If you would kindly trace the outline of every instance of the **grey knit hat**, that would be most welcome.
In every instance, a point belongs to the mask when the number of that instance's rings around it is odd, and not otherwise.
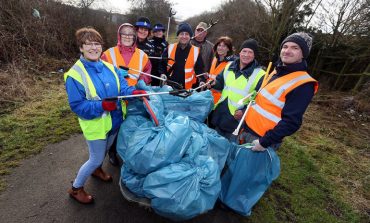
[[[285,38],[281,44],[281,49],[285,42],[293,42],[299,45],[302,51],[303,57],[306,59],[309,55],[312,45],[312,39],[313,39],[311,35],[307,33],[301,32],[297,32],[299,33],[294,33]]]

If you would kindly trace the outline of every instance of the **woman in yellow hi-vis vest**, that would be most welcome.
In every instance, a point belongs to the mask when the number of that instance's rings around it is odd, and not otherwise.
[[[216,77],[216,82],[213,88],[217,90],[222,91],[220,99],[216,105],[211,119],[211,123],[215,128],[218,133],[233,142],[237,142],[237,137],[232,134],[239,122],[243,114],[242,110],[243,108],[238,106],[238,101],[246,96],[250,93],[259,88],[261,78],[266,73],[263,69],[259,67],[258,63],[255,59],[255,55],[257,54],[258,46],[257,42],[253,39],[244,40],[239,53],[239,58],[233,62],[228,64],[223,71],[223,72]]]
[[[117,101],[112,101],[104,100],[104,98],[122,95],[138,94],[146,92],[129,86],[123,76],[124,74],[112,65],[101,60],[102,46],[103,41],[101,36],[94,28],[82,28],[76,31],[76,37],[77,43],[81,52],[81,56],[68,72],[64,73],[64,79],[66,83],[66,89],[71,110],[78,116],[79,123],[88,146],[89,152],[89,158],[80,168],[71,188],[68,191],[69,195],[81,203],[87,204],[93,202],[93,197],[86,192],[83,187],[88,177],[91,175],[101,180],[108,182],[112,181],[112,177],[103,171],[101,167],[107,150],[112,142],[118,131],[120,125],[123,119],[122,104]]]

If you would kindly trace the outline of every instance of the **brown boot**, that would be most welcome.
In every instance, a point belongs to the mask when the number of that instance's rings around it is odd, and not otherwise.
[[[73,198],[79,202],[83,204],[89,204],[93,202],[94,201],[93,197],[86,192],[83,187],[79,188],[74,188],[72,187],[67,191],[69,194],[71,198]]]
[[[93,176],[100,179],[101,180],[105,182],[111,182],[113,180],[111,175],[108,174],[103,171],[101,167],[98,168],[92,173],[92,177]]]

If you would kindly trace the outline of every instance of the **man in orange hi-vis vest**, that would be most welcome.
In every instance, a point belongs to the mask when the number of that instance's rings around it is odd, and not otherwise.
[[[221,180],[222,183],[220,197],[221,202],[236,212],[249,217],[251,210],[271,184],[280,174],[280,160],[277,154],[276,150],[282,142],[283,138],[296,132],[300,127],[302,122],[302,118],[305,111],[318,89],[318,82],[308,74],[306,60],[309,54],[312,44],[312,37],[306,33],[294,33],[283,40],[281,45],[280,58],[274,71],[263,82],[256,96],[252,101],[245,117],[246,131],[245,139],[247,143],[252,143],[252,145],[245,145],[246,149],[234,151],[230,151],[228,167]]]
[[[124,23],[119,27],[117,35],[117,46],[110,48],[104,52],[101,58],[119,68],[119,66],[123,66],[147,73],[151,73],[151,64],[146,53],[138,48],[137,48],[135,43],[137,38],[135,29],[133,25],[129,23]],[[133,70],[128,70],[128,76],[127,81],[130,86],[135,86],[139,80],[143,79],[146,84],[148,84],[151,82],[151,78],[138,72]]]
[[[190,40],[193,35],[192,27],[187,23],[181,23],[178,27],[177,33],[178,43],[170,44],[167,49],[163,53],[163,57],[167,57],[175,60],[168,60],[168,62],[163,63],[160,69],[161,74],[166,74],[169,80],[174,81],[182,85],[185,89],[189,89],[200,82],[205,80],[204,76],[197,78],[196,75],[203,73],[203,64],[202,60],[200,56],[199,48],[191,45]]]
[[[245,121],[248,137],[247,142],[253,142],[254,145],[253,150],[258,151],[263,151],[270,147],[277,149],[281,143],[284,137],[291,135],[299,129],[302,123],[303,114],[307,108],[318,88],[318,82],[309,75],[307,71],[307,64],[306,60],[309,54],[312,44],[312,37],[306,33],[301,32],[292,34],[284,39],[281,45],[280,59],[274,71],[261,87],[260,91],[255,98],[255,103],[251,106],[246,115]]]

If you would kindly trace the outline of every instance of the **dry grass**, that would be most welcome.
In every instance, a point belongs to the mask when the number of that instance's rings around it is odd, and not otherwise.
[[[354,103],[353,107],[342,108],[337,104],[331,104],[327,106],[322,106],[314,103],[310,107],[305,116],[304,124],[299,132],[294,138],[307,146],[308,153],[312,156],[321,173],[327,177],[336,187],[338,191],[338,195],[356,210],[366,215],[370,218],[370,120],[365,112],[356,108]],[[339,100],[349,96],[348,94],[336,93],[335,96]],[[362,102],[364,106],[369,106],[369,103]]]

